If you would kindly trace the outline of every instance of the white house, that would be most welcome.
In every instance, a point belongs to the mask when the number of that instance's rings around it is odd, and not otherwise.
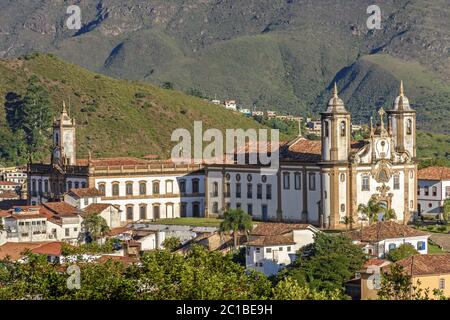
[[[22,185],[21,184],[17,182],[7,181],[0,181],[0,191],[16,191],[16,192],[20,190]]]
[[[225,100],[224,103],[226,109],[237,111],[237,104],[235,100]]]
[[[263,272],[267,276],[273,275],[277,273],[286,266],[292,263],[295,259],[297,251],[304,246],[314,242],[314,235],[320,231],[311,225],[303,224],[267,223],[260,223],[252,230],[249,241],[246,245],[246,268]]]
[[[79,213],[83,219],[92,214],[99,214],[106,222],[109,228],[112,229],[120,227],[122,224],[121,219],[121,215],[120,211],[118,207],[111,204],[105,203],[93,203],[88,206],[84,208],[82,213]]]
[[[430,167],[419,170],[418,175],[418,186],[417,190],[418,206],[418,213],[424,215],[431,215],[436,216],[443,212],[442,208],[445,200],[450,198],[450,168],[446,167],[441,167],[433,166],[435,167]]]
[[[379,221],[367,227],[363,227],[362,229],[349,232],[346,233],[352,240],[354,244],[361,246],[364,252],[370,256],[384,259],[390,251],[397,248],[401,245],[407,243],[411,244],[420,254],[428,254],[428,238],[431,236],[427,233],[392,221]]]
[[[64,202],[68,203],[73,206],[81,210],[90,205],[90,204],[94,204],[98,203],[101,196],[104,195],[97,189],[92,187],[90,188],[86,188],[70,189],[64,196]]]

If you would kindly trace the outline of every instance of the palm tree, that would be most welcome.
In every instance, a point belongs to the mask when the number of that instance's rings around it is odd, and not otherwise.
[[[394,209],[387,209],[387,207],[384,211],[383,217],[383,221],[395,220],[396,218],[396,214]]]
[[[88,216],[83,220],[82,225],[85,231],[85,233],[87,233],[95,240],[104,235],[108,232],[110,231],[110,229],[107,224],[106,220],[97,213],[93,213]]]
[[[251,216],[247,213],[240,209],[230,209],[224,213],[224,220],[220,223],[219,231],[221,234],[226,233],[232,233],[233,237],[234,244],[234,248],[236,248],[238,244],[238,237],[239,233],[243,233],[248,236],[253,227],[252,220]]]
[[[382,206],[380,202],[373,198],[371,198],[367,204],[367,205],[363,204],[359,204],[358,208],[358,212],[362,214],[363,217],[369,220],[369,224],[371,224],[374,222],[374,218],[378,215],[377,214],[384,211],[384,207]]]

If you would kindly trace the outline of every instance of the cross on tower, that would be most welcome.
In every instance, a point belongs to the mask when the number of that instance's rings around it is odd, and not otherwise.
[[[385,112],[383,107],[381,107],[379,111],[378,112],[379,116],[380,114],[380,122],[381,128],[383,131],[384,127],[384,115],[387,113]]]

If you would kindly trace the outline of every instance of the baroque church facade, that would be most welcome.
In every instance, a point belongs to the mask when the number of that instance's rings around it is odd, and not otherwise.
[[[31,204],[62,199],[63,194],[73,188],[98,188],[104,195],[99,201],[116,205],[120,208],[122,223],[188,216],[219,216],[229,208],[241,208],[258,220],[309,223],[323,228],[342,229],[353,223],[359,223],[364,220],[358,211],[359,204],[367,204],[370,199],[375,199],[387,208],[395,210],[397,222],[407,223],[416,209],[417,203],[416,126],[416,113],[411,108],[401,83],[400,92],[391,110],[379,109],[380,122],[377,126],[370,125],[370,137],[361,141],[352,141],[351,130],[351,114],[347,111],[335,85],[326,110],[321,114],[322,132],[320,141],[307,140],[300,135],[292,141],[280,145],[280,155],[279,168],[272,174],[266,174],[260,165],[218,164],[194,164],[176,165],[170,161],[151,161],[135,158],[77,159],[76,154],[75,121],[70,118],[64,107],[61,115],[54,120],[53,137],[54,147],[51,164],[29,164],[29,198]]]

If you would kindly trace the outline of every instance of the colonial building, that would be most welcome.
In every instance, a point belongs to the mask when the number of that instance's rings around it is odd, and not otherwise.
[[[351,141],[351,115],[346,109],[343,102],[338,96],[336,85],[333,90],[333,95],[328,104],[326,111],[321,114],[321,141],[311,141],[300,136],[295,140],[280,146],[280,165],[276,174],[268,175],[261,174],[261,166],[255,165],[240,166],[235,164],[217,165],[209,165],[207,169],[207,206],[208,214],[219,214],[228,208],[241,208],[259,219],[308,223],[322,227],[333,228],[344,228],[346,222],[357,222],[363,218],[357,211],[359,204],[365,204],[373,197],[386,207],[394,209],[398,222],[407,223],[417,206],[416,126],[416,116],[403,92],[403,83],[391,111],[385,112],[382,107],[379,111],[380,121],[376,127],[370,124],[370,138],[360,141]],[[389,117],[385,125],[385,114]]]
[[[438,216],[443,213],[443,208],[445,200],[450,198],[450,168],[444,167],[430,167],[419,170],[418,176],[418,209],[418,213],[423,215]]]
[[[94,202],[112,204],[121,210],[121,222],[167,218],[173,218],[183,216],[204,216],[204,173],[202,165],[176,165],[170,161],[152,161],[130,157],[95,159],[77,159],[76,153],[75,122],[68,114],[64,105],[61,115],[54,120],[53,133],[53,141],[54,145],[51,164],[31,164],[28,169],[29,189],[29,198],[30,204],[36,204],[63,200],[67,191],[72,204],[81,209]],[[102,196],[99,200],[94,188],[98,189]],[[87,189],[82,191],[76,189]]]
[[[366,204],[371,198],[375,198],[388,208],[394,208],[398,222],[407,223],[417,207],[416,124],[416,115],[403,91],[403,85],[391,111],[385,112],[382,107],[379,111],[380,120],[377,126],[370,125],[370,138],[360,141],[351,141],[351,114],[347,111],[335,85],[326,110],[321,115],[321,141],[308,140],[301,136],[292,141],[280,145],[279,168],[268,174],[261,165],[218,164],[198,165],[191,164],[177,165],[170,161],[152,161],[137,158],[77,159],[76,153],[75,122],[69,116],[64,108],[54,125],[54,150],[51,164],[30,164],[29,169],[29,198],[31,203],[61,200],[67,190],[82,188],[97,188],[103,195],[97,203],[109,203],[119,208],[122,213],[121,222],[188,216],[219,216],[228,208],[240,208],[253,215],[255,219],[290,222],[300,222],[328,228],[343,228],[362,219],[357,209],[359,204]]]

